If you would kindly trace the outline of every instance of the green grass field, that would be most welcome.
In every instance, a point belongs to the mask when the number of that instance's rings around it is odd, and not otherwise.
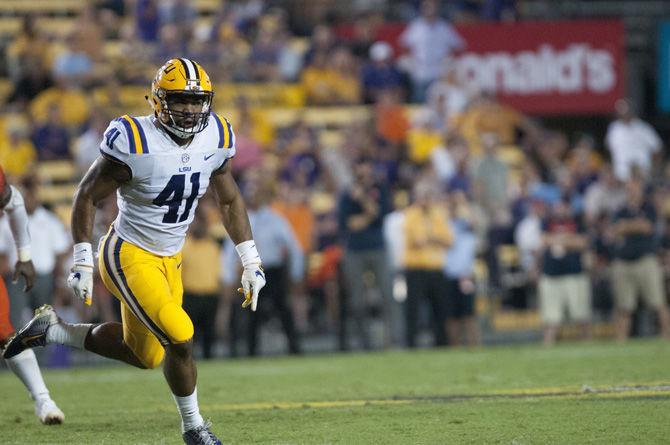
[[[547,444],[551,443],[652,444],[670,443],[670,343],[659,341],[636,341],[623,345],[609,343],[565,344],[549,350],[538,346],[500,347],[471,350],[431,350],[209,362],[199,364],[199,395],[202,414],[213,421],[213,428],[225,443],[306,444]],[[65,425],[42,427],[32,413],[32,404],[18,380],[8,372],[0,372],[0,444],[180,444],[178,415],[160,370],[142,371],[123,366],[47,371],[44,373],[54,398],[66,414]]]

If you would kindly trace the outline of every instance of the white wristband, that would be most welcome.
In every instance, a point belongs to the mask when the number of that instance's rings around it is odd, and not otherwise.
[[[237,252],[241,260],[242,264],[245,268],[249,265],[257,264],[261,264],[261,260],[253,240],[249,240],[240,243],[235,246]]]
[[[31,260],[31,249],[29,246],[27,247],[18,248],[18,261],[23,262],[27,262]]]
[[[86,266],[93,267],[93,255],[91,243],[85,242],[74,244],[73,251],[73,261],[75,265],[81,265]]]

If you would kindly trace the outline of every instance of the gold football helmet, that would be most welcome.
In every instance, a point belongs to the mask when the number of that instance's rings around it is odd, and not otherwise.
[[[166,130],[180,138],[186,139],[204,130],[208,123],[211,103],[214,95],[211,82],[208,75],[200,65],[190,59],[182,58],[175,58],[168,61],[158,70],[155,78],[152,83],[150,96],[148,98],[156,117]]]

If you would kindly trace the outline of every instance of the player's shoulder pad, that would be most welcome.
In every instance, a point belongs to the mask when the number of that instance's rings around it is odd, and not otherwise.
[[[105,132],[101,146],[102,151],[112,155],[116,154],[127,155],[139,155],[149,153],[149,145],[148,147],[145,131],[139,119],[128,115],[124,115],[111,121],[109,127]]]
[[[224,117],[213,112],[210,112],[210,125],[212,125],[217,129],[218,139],[218,143],[217,147],[221,149],[233,149],[235,145],[235,137],[234,133],[233,128],[229,120]]]

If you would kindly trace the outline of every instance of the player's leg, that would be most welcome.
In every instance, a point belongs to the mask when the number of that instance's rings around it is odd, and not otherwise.
[[[29,392],[31,397],[35,402],[35,413],[43,424],[59,424],[63,422],[64,418],[64,414],[52,400],[44,381],[36,358],[34,353],[30,348],[5,361],[8,367],[22,382]],[[5,345],[14,332],[9,315],[9,300],[3,278],[0,278],[0,349],[4,348]]]
[[[105,242],[103,263],[106,270],[124,303],[124,341],[144,366],[150,368],[158,366],[165,356],[164,373],[182,418],[183,439],[187,443],[220,443],[210,431],[199,412],[196,385],[196,371],[192,350],[193,324],[182,307],[183,291],[180,272],[177,266],[181,263],[181,255],[170,257],[159,257],[124,241],[112,232]]]
[[[171,389],[182,420],[183,439],[188,444],[196,444],[205,443],[220,444],[219,440],[209,431],[209,423],[205,423],[199,411],[197,392],[197,371],[194,359],[192,338],[194,331],[193,325],[186,312],[182,310],[183,290],[181,270],[178,266],[182,263],[181,253],[172,257],[163,258],[164,270],[169,292],[169,298],[160,309],[158,321],[159,326],[169,337],[169,342],[166,346],[165,351],[164,375]]]

